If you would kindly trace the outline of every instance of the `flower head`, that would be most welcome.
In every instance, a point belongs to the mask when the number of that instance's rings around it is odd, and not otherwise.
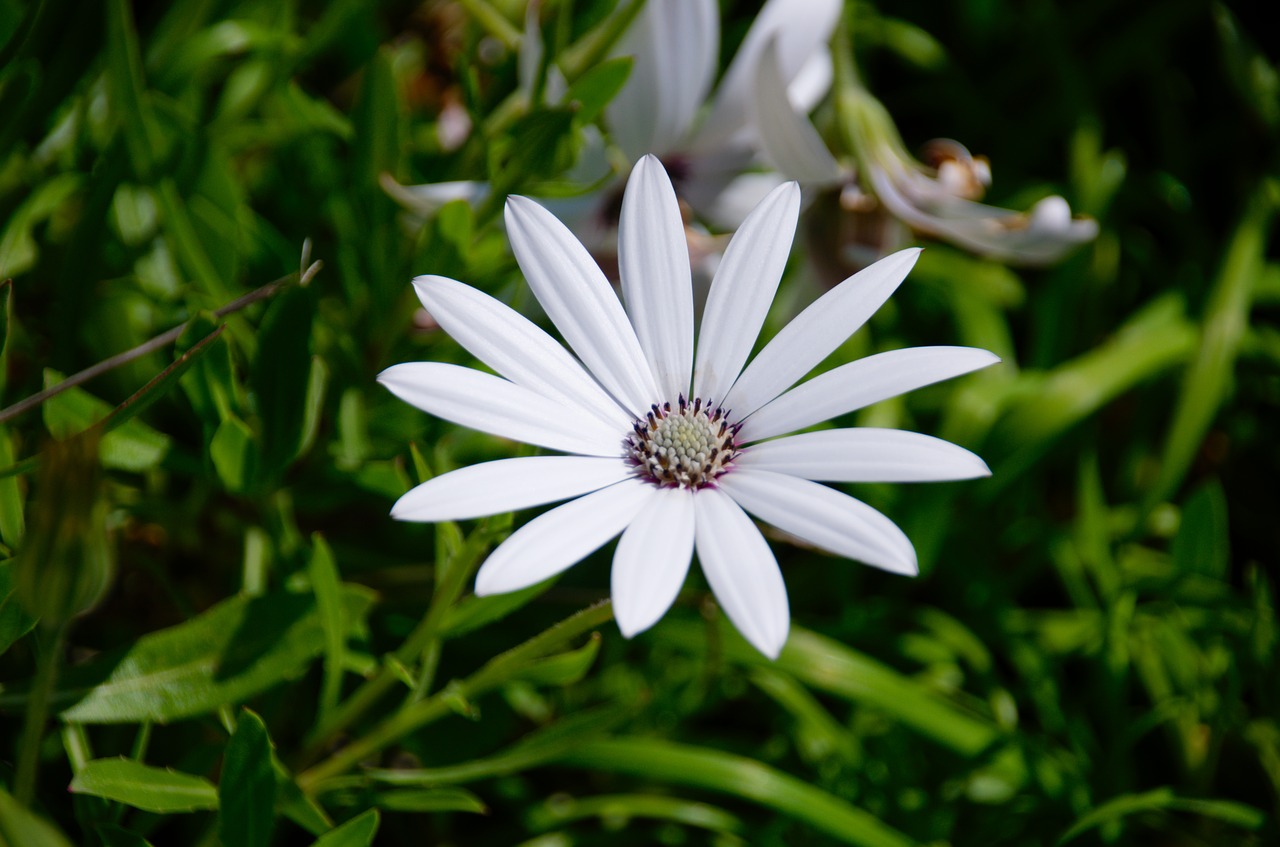
[[[923,434],[871,428],[837,429],[782,436],[912,389],[988,366],[998,358],[983,350],[954,347],[915,348],[879,353],[792,386],[861,326],[905,278],[920,251],[904,250],[845,280],[800,314],[747,363],[786,264],[800,206],[797,184],[780,185],[753,211],[733,237],[712,283],[695,348],[690,264],[674,190],[658,159],[646,155],[631,174],[622,205],[618,250],[624,307],[589,254],[560,221],[530,199],[511,197],[505,219],[516,258],[538,300],[574,354],[513,309],[462,283],[433,275],[413,281],[422,302],[443,328],[498,375],[442,363],[405,363],[386,369],[378,379],[397,396],[432,414],[459,424],[569,454],[507,459],[462,468],[419,485],[394,504],[394,518],[419,521],[466,519],[570,499],[519,528],[488,557],[477,574],[476,594],[512,592],[556,575],[620,534],[613,562],[612,592],[619,628],[628,637],[652,626],[673,603],[695,553],[712,590],[734,625],[765,655],[777,657],[790,626],[786,591],[775,557],[748,513],[816,547],[897,573],[915,574],[917,561],[909,540],[887,517],[824,482],[953,480],[987,475],[985,463],[966,450]]]

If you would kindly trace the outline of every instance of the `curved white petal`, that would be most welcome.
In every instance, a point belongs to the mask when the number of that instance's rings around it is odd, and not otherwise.
[[[688,392],[693,358],[693,298],[689,252],[678,202],[669,177],[656,157],[647,154],[634,168],[624,194],[619,227],[618,254],[621,285],[624,299],[638,338],[663,397],[669,401]]]
[[[755,84],[756,68],[766,44],[773,38],[777,40],[779,66],[784,80],[790,83],[820,49],[824,49],[836,25],[842,4],[841,0],[769,0],[754,21],[717,89],[711,112],[691,146],[697,150],[714,149],[731,141],[749,126],[752,89]]]
[[[741,444],[792,432],[918,388],[980,369],[1001,361],[995,354],[976,348],[938,346],[909,348],[881,353],[835,368],[802,384],[771,401],[747,418],[739,434]]]
[[[518,312],[483,292],[457,281],[443,277],[428,275],[414,278],[414,287],[424,307],[449,335],[478,359],[509,380],[553,399],[585,408],[621,432],[629,429],[632,420],[567,351],[561,344]]]
[[[799,212],[800,189],[790,181],[773,190],[747,218],[732,238],[716,271],[703,315],[695,360],[694,395],[708,401],[717,402],[724,397],[737,378],[756,339],[772,302],[789,254]]]
[[[1065,200],[1057,196],[1045,198],[1026,213],[983,204],[955,196],[935,180],[902,164],[897,180],[889,171],[874,167],[867,171],[872,187],[891,213],[919,231],[950,241],[969,250],[1001,261],[1033,266],[1053,263],[1074,248],[1096,237],[1098,230],[1096,222],[1088,218],[1073,218]]]
[[[789,627],[789,611],[785,585],[775,557],[760,532],[733,499],[717,489],[704,488],[694,494],[696,525],[696,549],[701,567],[717,600],[729,618],[750,644],[771,659],[776,659],[786,640]]]
[[[769,164],[789,178],[807,185],[825,185],[837,183],[843,176],[842,169],[805,114],[797,111],[792,103],[778,63],[776,42],[770,41],[760,58],[752,101],[754,122],[759,135],[762,154]]]
[[[759,353],[741,375],[722,404],[741,417],[747,416],[778,396],[822,361],[865,323],[896,290],[914,265],[921,251],[917,248],[910,248],[893,254],[860,271],[823,295],[785,326]]]
[[[834,75],[833,59],[830,50],[823,47],[809,57],[787,87],[787,95],[796,112],[807,114],[814,109],[830,89]]]
[[[483,596],[520,590],[557,574],[581,560],[619,534],[632,521],[659,490],[652,485],[631,479],[588,494],[543,514],[521,527],[496,549],[482,565],[476,577],[475,594]]]
[[[612,429],[586,411],[564,406],[529,389],[493,375],[460,366],[431,362],[396,364],[379,374],[378,381],[403,400],[431,414],[472,429],[564,452],[596,456],[621,456],[623,433]]]
[[[646,153],[667,153],[686,136],[697,110],[707,96],[717,64],[719,40],[719,16],[716,0],[648,0],[625,36],[621,52],[634,56],[634,64],[626,84],[605,110],[613,138],[633,162]]]
[[[733,463],[739,468],[777,472],[819,481],[840,482],[917,482],[958,480],[989,476],[990,470],[980,457],[961,447],[928,435],[891,429],[865,427],[803,433],[753,445],[745,449]]]
[[[812,481],[789,475],[751,469],[740,468],[721,477],[718,483],[724,492],[759,519],[827,551],[896,573],[914,575],[919,571],[913,547],[903,532],[889,519],[871,507],[839,491]]]
[[[607,280],[586,249],[558,219],[529,198],[513,196],[507,200],[505,218],[513,252],[536,297],[558,329],[592,374],[633,416],[639,417],[652,403],[662,401],[631,324]]]
[[[661,618],[673,603],[687,575],[693,551],[695,523],[693,492],[686,489],[656,489],[656,496],[652,497],[623,533],[616,550],[611,573],[611,592],[616,620],[623,635],[629,638],[649,628]]]
[[[618,458],[571,456],[541,456],[505,459],[464,467],[429,480],[411,489],[394,504],[390,515],[397,520],[431,522],[466,519],[502,513],[580,496],[627,479],[631,474],[625,462]]]

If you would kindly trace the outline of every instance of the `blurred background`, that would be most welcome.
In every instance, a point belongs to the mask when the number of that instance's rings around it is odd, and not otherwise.
[[[419,310],[409,280],[427,272],[458,278],[524,308],[532,306],[499,222],[505,193],[568,200],[625,177],[627,162],[614,151],[600,180],[580,172],[610,128],[606,104],[626,79],[627,62],[609,64],[640,4],[602,0],[410,2],[0,0],[0,403],[7,407],[179,326],[179,335],[32,408],[0,415],[0,786],[0,844],[315,844],[333,824],[358,823],[323,844],[582,845],[1263,845],[1280,843],[1280,658],[1274,593],[1280,550],[1280,261],[1273,224],[1280,201],[1280,43],[1261,3],[846,2],[835,45],[919,160],[931,138],[953,138],[990,163],[984,202],[1019,211],[1052,194],[1097,223],[1097,236],[1047,266],[999,262],[923,232],[888,238],[815,189],[765,337],[845,273],[850,241],[871,252],[919,242],[926,253],[896,296],[824,368],[879,350],[930,344],[968,344],[1001,354],[1001,366],[870,407],[842,422],[929,432],[977,451],[994,475],[974,482],[849,488],[902,526],[920,553],[921,577],[909,580],[778,543],[792,611],[792,640],[778,663],[765,661],[726,627],[696,572],[667,618],[630,642],[609,621],[484,689],[449,684],[608,594],[609,548],[537,590],[479,602],[469,594],[475,562],[529,513],[454,526],[393,523],[393,500],[430,474],[527,449],[420,414],[373,382],[380,369],[404,360],[473,361]],[[441,709],[324,781],[309,770],[419,701]],[[864,153],[848,144],[837,86],[811,114],[856,187]],[[721,0],[718,69],[728,66],[762,3]],[[163,801],[164,767],[190,778],[178,808]],[[691,237],[714,246],[725,229],[690,210]],[[451,203],[413,187],[468,180]],[[114,771],[92,764],[118,756],[146,769]]]

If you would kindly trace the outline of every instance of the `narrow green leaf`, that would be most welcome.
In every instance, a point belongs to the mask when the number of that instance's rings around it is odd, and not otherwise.
[[[153,847],[143,836],[115,825],[99,825],[95,831],[101,840],[104,847]]]
[[[344,619],[344,612],[340,582],[332,551],[321,535],[315,534],[312,539],[313,549],[309,564],[309,574],[324,635],[324,680],[320,702],[319,718],[322,722],[334,709],[340,697],[346,648],[345,639],[349,630]]]
[[[256,476],[260,453],[252,432],[245,423],[230,413],[218,427],[210,442],[210,456],[216,472],[223,483],[230,491],[240,493],[247,491],[253,484]]]
[[[105,798],[147,811],[164,814],[216,809],[218,805],[218,793],[214,785],[204,778],[167,769],[154,767],[126,758],[90,760],[74,777],[69,787],[72,792]]]
[[[260,717],[248,709],[243,709],[239,715],[235,731],[227,745],[218,791],[219,807],[218,828],[221,844],[241,847],[267,847],[274,823],[277,786],[271,743],[265,726]]]
[[[0,539],[11,548],[17,548],[21,543],[25,530],[25,515],[24,498],[15,475],[0,477]],[[14,466],[16,457],[13,445],[13,439],[7,427],[0,427],[0,468],[9,468]]]
[[[371,809],[317,839],[311,847],[370,847],[378,830],[380,821],[379,812],[375,809]]]
[[[1195,490],[1187,500],[1183,510],[1181,523],[1172,545],[1172,553],[1175,565],[1180,573],[1197,573],[1220,579],[1225,578],[1228,572],[1230,544],[1226,496],[1219,481],[1210,480]]]
[[[562,654],[536,660],[529,663],[510,677],[511,681],[521,680],[537,684],[552,685],[570,685],[582,679],[586,674],[598,655],[601,641],[600,633],[592,633],[587,642],[579,648]]]
[[[559,758],[561,764],[601,771],[628,774],[644,779],[722,792],[756,803],[802,822],[845,843],[862,847],[910,847],[915,841],[866,812],[808,783],[752,759],[712,749],[648,738],[629,738],[585,742]]]
[[[253,598],[233,597],[187,622],[144,636],[127,649],[99,656],[62,674],[53,701],[64,720],[86,723],[166,722],[209,712],[228,704],[239,702],[303,672],[321,650],[324,633],[311,595],[276,593]],[[346,586],[343,596],[347,623],[353,628],[362,626],[373,597],[367,589]],[[0,708],[8,709],[26,701],[25,690],[9,689],[0,694]]]
[[[1186,811],[1220,819],[1239,827],[1252,830],[1261,827],[1267,818],[1262,812],[1246,805],[1232,802],[1177,797],[1172,788],[1167,786],[1143,793],[1120,795],[1096,807],[1078,819],[1057,841],[1057,845],[1064,845],[1086,832],[1108,823],[1121,820],[1136,813],[1172,810]]]
[[[18,803],[4,788],[0,787],[0,847],[72,847],[71,842],[53,825]]]
[[[1266,254],[1271,221],[1277,210],[1276,187],[1265,181],[1257,190],[1233,236],[1221,269],[1210,293],[1199,335],[1199,342],[1186,373],[1166,442],[1158,481],[1150,491],[1145,506],[1149,508],[1174,493],[1191,463],[1229,389],[1236,356],[1249,321],[1249,313],[1254,283],[1261,276]]]
[[[487,806],[474,794],[461,788],[438,788],[434,789],[412,789],[381,792],[375,795],[374,802],[378,807],[389,811],[420,812],[458,811],[482,814],[487,813]]]
[[[700,828],[721,833],[742,835],[746,830],[746,825],[737,817],[718,807],[677,797],[639,794],[620,794],[578,798],[566,796],[554,798],[533,809],[527,817],[528,825],[537,832],[562,827],[568,823],[589,818],[597,818],[612,825],[624,825],[634,818],[647,818]]]
[[[102,423],[101,457],[103,466],[112,469],[140,472],[156,467],[169,451],[171,441],[167,436],[138,420],[124,419],[108,431],[106,420],[112,415],[114,407],[78,387],[73,387],[48,399],[41,407],[42,416],[47,429],[54,438],[63,440],[83,432],[93,426]],[[46,368],[44,378],[45,387],[50,388],[62,381],[63,375]]]
[[[263,470],[271,480],[277,477],[298,454],[304,434],[311,359],[311,331],[315,308],[313,292],[308,289],[295,287],[285,291],[272,302],[263,318],[259,334],[259,346],[254,361],[249,384],[254,393],[261,424]]]
[[[626,83],[634,63],[634,58],[629,55],[610,59],[592,68],[581,76],[569,89],[564,98],[564,103],[577,110],[577,119],[580,125],[592,123]]]
[[[109,0],[106,11],[106,46],[108,97],[113,117],[124,134],[126,148],[135,173],[145,178],[152,176],[156,160],[162,149],[162,138],[146,97],[141,53],[130,5],[124,0]]]

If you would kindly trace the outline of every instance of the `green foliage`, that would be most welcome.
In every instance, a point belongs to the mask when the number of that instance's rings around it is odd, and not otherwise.
[[[521,449],[414,411],[376,384],[380,370],[399,361],[475,362],[420,310],[409,283],[417,273],[454,276],[542,320],[507,246],[500,213],[510,192],[613,215],[629,163],[613,141],[606,108],[637,69],[616,47],[644,4],[631,0],[488,0],[406,4],[0,1],[0,441],[0,847],[195,845],[734,845],[1264,845],[1280,842],[1280,630],[1276,608],[1280,259],[1276,252],[1280,73],[1261,13],[1242,4],[1038,3],[1016,14],[997,4],[845,4],[859,76],[897,123],[908,149],[944,133],[991,158],[990,202],[1020,208],[1054,192],[1099,222],[1099,238],[1050,268],[1015,269],[934,241],[894,299],[820,368],[907,345],[964,344],[996,351],[1000,367],[873,406],[841,422],[934,433],[982,454],[994,476],[977,482],[849,489],[901,525],[917,548],[922,576],[914,582],[778,543],[793,620],[779,661],[764,660],[726,624],[696,571],[663,621],[629,642],[609,619],[607,550],[563,575],[509,595],[473,596],[475,570],[528,514],[430,526],[389,519],[391,503],[418,481]],[[800,235],[765,336],[849,271],[849,259],[911,238],[866,197],[808,185]],[[760,4],[720,3],[723,72]],[[725,232],[690,212],[693,245],[713,249]],[[825,139],[839,137],[830,97],[810,113]],[[298,267],[305,238],[324,268]],[[459,191],[437,198],[417,186],[443,183]],[[129,362],[82,372],[133,348]]]

